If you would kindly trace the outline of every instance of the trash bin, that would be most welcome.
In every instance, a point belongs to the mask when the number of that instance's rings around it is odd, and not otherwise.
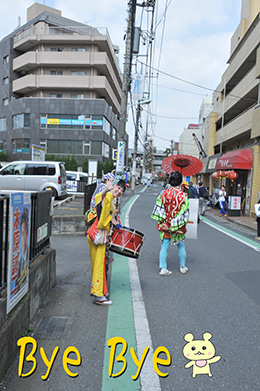
[[[229,196],[228,199],[228,216],[240,216],[241,212],[240,213],[241,203],[241,197],[239,196]]]

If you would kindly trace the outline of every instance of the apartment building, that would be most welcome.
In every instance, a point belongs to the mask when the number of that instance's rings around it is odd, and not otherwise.
[[[0,70],[1,87],[0,92],[0,150],[6,150],[9,160],[30,159],[32,144],[46,147],[47,153],[58,155],[74,154],[80,166],[85,157],[102,161],[112,158],[112,151],[117,145],[122,83],[122,79],[117,56],[119,48],[112,44],[107,29],[99,29],[62,17],[61,11],[41,4],[36,3],[27,9],[27,23],[21,26],[0,41],[0,56],[2,63]]]
[[[227,186],[227,194],[241,196],[241,208],[246,215],[254,215],[254,207],[260,187],[260,99],[259,85],[260,73],[260,0],[242,0],[240,24],[231,39],[231,45],[230,56],[228,60],[228,66],[219,84],[213,94],[213,110],[205,122],[205,139],[207,146],[206,150],[209,156],[207,174],[220,170],[235,170],[238,174],[238,178],[233,182],[226,178],[219,180],[217,186],[223,183]],[[211,190],[217,184],[210,174],[210,184]]]

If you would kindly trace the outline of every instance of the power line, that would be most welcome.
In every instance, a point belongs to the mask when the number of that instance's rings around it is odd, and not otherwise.
[[[167,76],[174,79],[194,86],[199,88],[207,90],[213,92],[221,93],[223,92],[207,87],[203,86],[198,84],[178,77],[165,72],[153,67],[152,69],[157,72]],[[249,101],[255,101],[254,99],[250,98],[246,98],[239,96],[234,95],[229,93],[228,95],[238,99]],[[142,64],[142,62],[137,59],[138,62]]]

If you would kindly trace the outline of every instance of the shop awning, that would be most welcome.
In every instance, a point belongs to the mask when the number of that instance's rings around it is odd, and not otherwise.
[[[245,149],[243,150],[238,150],[229,152],[222,155],[218,160],[216,167],[217,170],[236,169],[246,170],[250,170],[252,167],[253,161],[253,157],[252,150],[250,149]]]

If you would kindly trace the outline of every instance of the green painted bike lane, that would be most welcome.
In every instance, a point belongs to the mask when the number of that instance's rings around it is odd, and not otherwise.
[[[128,263],[128,257],[114,253],[114,261],[112,267],[110,286],[110,295],[113,305],[109,306],[108,311],[106,338],[104,349],[104,358],[102,382],[102,391],[136,391],[141,390],[139,378],[133,381],[132,377],[137,373],[137,368],[132,359],[130,352],[131,346],[136,351],[136,341],[131,291]],[[126,368],[120,376],[115,376],[123,370],[124,362],[116,362],[117,355],[121,353],[123,346],[121,343],[117,345],[114,361],[110,355],[112,350],[107,343],[110,339],[116,337],[121,337],[127,344],[127,349],[124,355],[127,364]],[[120,214],[122,225],[124,225],[126,213],[130,205],[137,196],[133,196],[122,209]],[[112,376],[109,376],[109,360],[113,361]]]

